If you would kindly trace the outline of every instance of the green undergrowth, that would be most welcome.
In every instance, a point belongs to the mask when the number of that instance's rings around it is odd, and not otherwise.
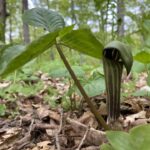
[[[49,78],[60,78],[62,82],[69,86],[69,90],[61,96],[61,102],[59,102],[59,91],[49,86],[46,94],[43,96],[45,101],[52,107],[56,107],[61,105],[66,111],[72,108],[77,108],[80,106],[79,102],[76,102],[76,106],[72,106],[71,100],[71,96],[75,93],[81,96],[80,92],[79,92],[70,76],[68,72],[61,61],[61,60],[57,59],[57,54],[54,54],[56,58],[52,61],[49,61],[50,58],[49,51],[48,51],[36,59],[31,62],[27,64],[22,68],[9,75],[4,81],[11,81],[11,83],[8,87],[0,89],[0,98],[9,101],[16,101],[17,97],[13,95],[28,97],[36,95],[44,88],[44,83],[37,75],[40,70],[44,75],[44,73],[48,74]],[[88,95],[90,97],[97,96],[95,95],[100,95],[105,92],[105,85],[104,80],[103,69],[102,65],[95,63],[92,58],[86,56],[76,55],[75,61],[73,56],[78,52],[71,52],[65,52],[69,56],[68,59],[71,64],[73,69]],[[138,79],[138,75],[140,71],[144,71],[145,67],[140,64],[139,70],[134,70],[133,66],[132,79],[122,84],[122,100],[126,100],[126,97],[133,96],[149,96],[150,92],[144,91],[140,91],[140,92],[136,90],[135,85]],[[0,104],[0,116],[4,115],[7,108],[4,104]],[[88,61],[86,61],[87,57],[88,57]],[[81,60],[82,64],[79,64]],[[84,61],[82,62],[81,57]]]

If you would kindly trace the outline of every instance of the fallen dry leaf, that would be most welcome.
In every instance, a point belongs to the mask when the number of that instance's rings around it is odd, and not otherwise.
[[[37,114],[40,120],[44,121],[45,120],[49,120],[50,119],[49,116],[49,111],[48,107],[44,106],[39,107],[36,111],[37,111]]]
[[[139,119],[145,119],[146,117],[146,112],[144,111],[139,111],[141,112],[131,115],[127,116],[125,119],[123,125],[124,123],[124,127],[126,127],[130,125],[134,124],[135,121]]]
[[[0,89],[2,89],[7,87],[12,83],[10,81],[6,82],[0,83]]]
[[[88,126],[96,128],[98,127],[98,123],[97,122],[94,115],[89,111],[85,112],[84,113],[78,120],[80,122],[87,125]]]

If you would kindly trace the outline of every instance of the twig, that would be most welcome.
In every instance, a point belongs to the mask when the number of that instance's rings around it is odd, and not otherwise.
[[[59,140],[58,133],[55,134],[56,144],[57,150],[61,150],[60,147]]]
[[[88,134],[90,129],[91,128],[87,127],[86,131],[78,147],[76,150],[80,150]]]
[[[58,134],[61,132],[63,124],[63,109],[61,107],[60,113],[61,117],[60,120],[60,124],[58,132]]]
[[[59,135],[62,129],[63,121],[63,109],[61,109],[60,112],[61,117],[60,120],[61,118],[60,123],[59,130],[55,132],[57,133],[55,135],[56,143],[57,150],[61,150],[59,140]]]
[[[22,148],[30,143],[29,140],[30,142],[31,134],[29,133],[27,133],[24,138],[23,138],[15,143],[12,149],[13,150],[18,150],[22,149]]]
[[[34,119],[32,119],[29,129],[29,133],[31,133],[32,129],[33,129]]]
[[[42,129],[56,129],[57,131],[58,127],[57,125],[53,125],[47,124],[37,123],[39,124],[35,124],[35,128]]]

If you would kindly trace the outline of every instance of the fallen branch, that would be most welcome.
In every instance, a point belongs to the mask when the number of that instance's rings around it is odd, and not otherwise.
[[[86,139],[89,132],[89,129],[91,128],[87,127],[86,131],[78,147],[76,150],[80,150],[85,140]]]
[[[55,135],[56,143],[57,150],[61,150],[59,140],[59,135],[62,129],[63,121],[63,109],[61,109],[60,112],[61,117],[60,120],[61,118],[60,123],[59,130],[55,132],[57,133]]]
[[[105,132],[97,130],[93,128],[90,128],[88,134],[87,139],[86,137],[86,142],[89,144],[98,146],[107,141],[106,139],[106,135]],[[66,120],[70,125],[71,127],[78,135],[83,136],[88,127],[88,126],[85,125],[75,120],[68,118]]]

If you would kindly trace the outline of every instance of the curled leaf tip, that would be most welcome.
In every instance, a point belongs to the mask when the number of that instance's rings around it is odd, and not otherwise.
[[[112,59],[118,61],[122,61],[124,66],[125,66],[127,73],[128,74],[130,73],[133,62],[133,58],[132,53],[129,46],[119,41],[113,41],[111,42],[105,46],[104,50],[103,51],[103,55],[107,58]]]

